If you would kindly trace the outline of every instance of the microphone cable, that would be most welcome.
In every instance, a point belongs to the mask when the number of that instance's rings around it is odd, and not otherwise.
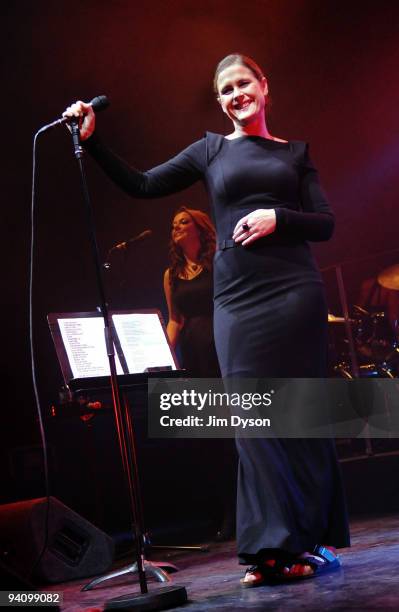
[[[37,558],[34,562],[27,575],[27,579],[31,579],[40,563],[47,547],[49,536],[50,494],[48,455],[47,441],[45,432],[43,415],[38,388],[38,380],[35,353],[34,344],[33,319],[33,299],[34,277],[35,230],[36,188],[37,179],[36,172],[36,159],[37,137],[46,130],[42,128],[35,133],[33,141],[32,162],[32,178],[31,201],[30,243],[29,266],[29,340],[31,372],[35,403],[37,414],[42,447],[45,491],[46,504],[45,507],[44,530],[44,539],[42,547]]]

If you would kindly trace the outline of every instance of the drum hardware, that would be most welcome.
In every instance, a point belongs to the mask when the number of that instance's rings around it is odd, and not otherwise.
[[[351,365],[351,369],[357,378],[359,375],[359,367],[357,356],[352,327],[349,318],[349,311],[347,298],[343,276],[342,269],[342,265],[340,264],[335,267],[336,278],[339,296],[343,314],[344,316],[344,325],[345,333],[348,343],[348,357]]]
[[[392,379],[396,378],[389,364],[383,364],[368,363],[359,366],[359,378],[388,378]],[[342,362],[333,367],[334,373],[339,377],[351,380],[355,378],[349,364],[345,362]]]
[[[345,317],[338,317],[332,314],[333,313],[328,313],[328,323],[334,324],[337,323],[345,323],[346,320]],[[351,318],[348,319],[349,323],[354,323],[355,321],[354,319],[350,319]]]
[[[397,362],[399,358],[399,345],[385,312],[380,310],[375,312],[370,312],[358,305],[353,306],[354,316],[348,318],[337,316],[332,313],[328,313],[328,322],[331,326],[331,333],[330,350],[333,354],[331,370],[333,376],[343,377],[349,379],[361,377],[397,378]],[[354,338],[354,344],[358,365],[358,373],[356,376],[349,357],[349,342],[347,336],[343,337],[339,331],[343,323],[350,325]]]
[[[358,314],[363,315],[367,315],[369,314],[367,310],[366,310],[362,307],[356,304],[353,305],[354,310],[358,312]]]
[[[345,363],[347,362],[337,363],[333,368],[333,371],[338,377],[348,379],[353,379],[354,377],[351,373],[349,364]]]
[[[380,310],[375,312],[370,312],[354,304],[354,308],[359,314],[356,324],[355,337],[355,341],[356,349],[360,359],[364,358],[368,361],[372,361],[378,364],[389,363],[395,356],[397,349],[397,344],[393,330],[385,312]]]

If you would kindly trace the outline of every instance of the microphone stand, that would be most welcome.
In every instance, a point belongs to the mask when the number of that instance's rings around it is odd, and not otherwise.
[[[97,285],[100,301],[100,307],[104,322],[104,329],[105,341],[110,370],[110,379],[115,421],[120,451],[130,506],[130,518],[133,526],[136,548],[136,562],[131,566],[94,580],[81,590],[88,590],[103,580],[131,572],[138,572],[141,594],[131,594],[109,600],[104,610],[117,609],[159,610],[184,604],[187,600],[187,593],[185,587],[179,586],[170,586],[159,589],[154,593],[148,593],[146,573],[153,575],[161,582],[171,581],[169,575],[159,567],[145,560],[144,553],[145,544],[143,515],[133,428],[128,404],[126,399],[122,408],[120,389],[116,370],[114,346],[108,310],[103,283],[99,253],[95,230],[94,217],[89,195],[83,159],[84,152],[81,143],[78,122],[74,119],[71,123],[71,130],[75,157],[79,166],[83,196],[87,218],[87,223],[96,273]]]

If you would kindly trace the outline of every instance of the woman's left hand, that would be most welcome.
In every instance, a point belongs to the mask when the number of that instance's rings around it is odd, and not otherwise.
[[[258,209],[241,218],[235,226],[232,238],[236,242],[241,242],[243,246],[248,245],[260,238],[268,235],[274,232],[276,227],[276,215],[274,209]]]

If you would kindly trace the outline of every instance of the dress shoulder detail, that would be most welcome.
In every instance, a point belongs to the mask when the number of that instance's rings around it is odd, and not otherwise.
[[[215,158],[220,151],[224,143],[225,138],[221,135],[216,133],[210,132],[205,132],[206,150],[206,162],[208,166],[212,163]]]
[[[302,166],[307,158],[308,156],[309,144],[306,142],[293,140],[295,141],[290,141],[290,147],[296,164]]]

